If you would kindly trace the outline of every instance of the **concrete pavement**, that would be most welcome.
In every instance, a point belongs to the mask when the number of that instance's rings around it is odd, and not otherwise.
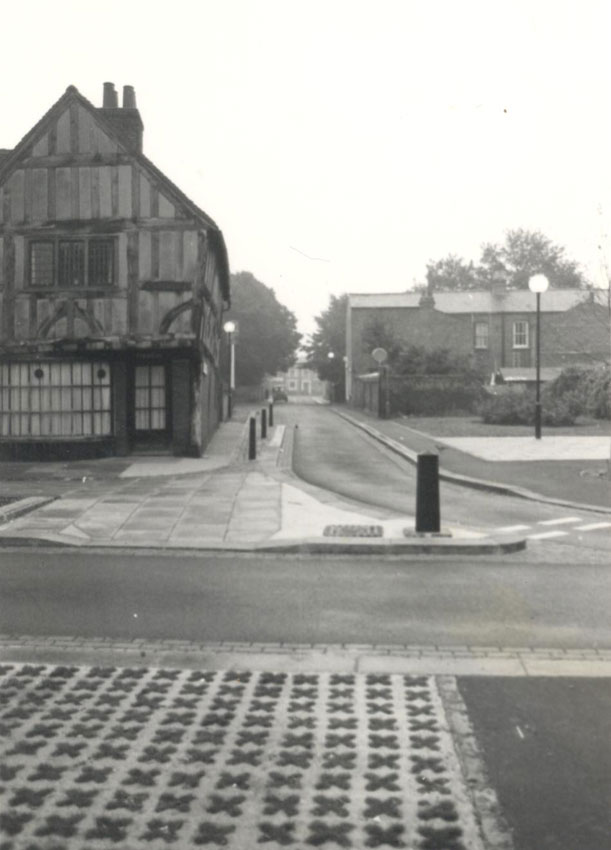
[[[414,553],[487,554],[515,551],[526,546],[523,537],[513,534],[497,538],[460,526],[443,528],[444,536],[414,535],[414,517],[353,503],[302,481],[291,473],[293,430],[280,423],[271,429],[266,440],[258,439],[257,460],[247,460],[247,427],[250,411],[245,408],[236,408],[232,421],[221,424],[203,458],[141,457],[62,464],[5,465],[5,491],[23,492],[41,477],[47,476],[45,492],[50,499],[54,487],[61,497],[21,516],[13,516],[24,504],[17,502],[4,508],[5,523],[0,526],[0,545],[41,543],[74,546],[288,552],[388,554]]]

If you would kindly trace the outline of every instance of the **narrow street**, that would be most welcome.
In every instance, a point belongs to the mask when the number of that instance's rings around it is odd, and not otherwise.
[[[353,499],[411,515],[415,514],[416,478],[414,466],[347,423],[326,406],[291,404],[278,409],[280,420],[296,427],[294,471],[305,480]],[[442,481],[440,487],[441,515],[442,522],[457,524],[490,532],[519,531],[525,535],[532,549],[551,543],[567,547],[571,557],[578,559],[611,558],[611,536],[608,516],[462,487]],[[443,468],[443,450],[439,462]]]

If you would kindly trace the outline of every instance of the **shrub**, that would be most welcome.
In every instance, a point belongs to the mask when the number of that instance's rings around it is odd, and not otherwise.
[[[479,405],[478,412],[484,422],[488,424],[521,425],[533,425],[535,420],[535,395],[530,391],[520,391],[510,390],[493,396],[489,396],[483,403]],[[550,394],[545,400],[542,396],[542,423],[549,427],[556,427],[574,424],[577,415],[571,405],[562,398],[555,398]]]
[[[555,380],[545,387],[543,397],[545,402],[561,402],[569,407],[575,416],[586,414],[598,418],[610,418],[610,406],[609,395],[610,387],[609,370],[603,366],[589,368],[577,367],[570,367],[564,370]]]
[[[560,375],[554,380],[545,386],[545,390],[552,398],[560,398],[567,395],[572,395],[580,392],[580,388],[583,380],[584,373],[584,369],[579,367],[568,367],[562,371]]]
[[[478,380],[460,375],[413,375],[409,377],[393,377],[391,384],[391,410],[409,415],[432,416],[457,415],[472,412],[476,409],[486,392]]]
[[[478,413],[485,424],[499,424],[503,425],[528,424],[532,415],[534,420],[534,403],[531,411],[528,404],[529,398],[525,392],[509,390],[498,394],[489,396],[478,406]]]
[[[610,399],[611,387],[611,383],[609,369],[602,367],[589,370],[584,376],[582,390],[585,400],[585,408],[588,413],[595,418],[606,419],[611,418],[611,403]]]

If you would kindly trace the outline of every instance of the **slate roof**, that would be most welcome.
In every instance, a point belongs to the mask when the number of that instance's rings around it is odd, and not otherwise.
[[[501,297],[486,290],[459,292],[439,292],[434,294],[434,308],[440,312],[449,314],[494,313],[521,313],[536,312],[536,296],[528,290],[506,290]],[[417,309],[420,305],[421,293],[408,291],[400,293],[356,293],[348,295],[350,306],[354,309]],[[563,312],[589,299],[591,291],[579,289],[551,289],[541,296],[541,312]],[[594,290],[594,296],[597,302],[602,304],[607,295],[606,290]]]

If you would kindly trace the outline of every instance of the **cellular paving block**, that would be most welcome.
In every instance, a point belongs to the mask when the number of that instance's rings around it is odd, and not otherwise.
[[[0,847],[4,850],[157,850],[161,848],[221,847],[238,850],[259,845],[264,847],[417,848],[424,850],[475,850],[483,846],[469,792],[464,783],[437,684],[431,677],[373,674],[215,672],[172,669],[1,664],[0,670]]]

